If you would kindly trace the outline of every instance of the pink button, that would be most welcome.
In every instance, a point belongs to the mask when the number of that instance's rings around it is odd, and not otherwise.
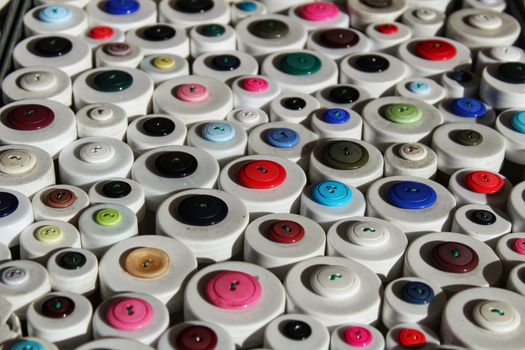
[[[525,255],[525,238],[519,238],[521,239],[516,239],[514,243],[514,251],[520,254]]]
[[[299,15],[306,20],[318,22],[323,21],[327,21],[334,20],[339,14],[339,10],[337,6],[333,4],[326,2],[316,2],[309,4],[305,5],[299,8]]]
[[[367,346],[371,344],[373,339],[373,334],[367,329],[363,327],[356,326],[352,327],[348,327],[345,332],[344,336],[345,342],[351,346],[356,347],[363,347]]]
[[[200,102],[204,101],[209,97],[209,93],[206,87],[200,84],[185,84],[178,87],[176,93],[176,97],[186,102]]]
[[[209,302],[218,307],[226,309],[234,310],[246,309],[256,304],[262,296],[262,288],[258,280],[252,276],[243,272],[233,271],[224,271],[219,273],[210,280],[206,287],[206,294]]]
[[[125,298],[119,300],[111,305],[107,314],[107,322],[115,329],[127,331],[132,331],[142,329],[148,326],[152,321],[154,314],[153,308],[151,306],[147,301],[136,298]]]
[[[257,78],[253,77],[255,78],[250,78],[242,80],[242,88],[247,91],[252,92],[262,92],[266,91],[269,87],[269,85],[267,81],[261,78]]]

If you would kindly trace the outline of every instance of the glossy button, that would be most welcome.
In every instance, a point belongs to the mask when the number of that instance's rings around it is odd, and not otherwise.
[[[206,286],[206,295],[209,302],[219,308],[231,310],[238,310],[247,309],[257,304],[262,295],[262,287],[256,278],[243,272],[237,271],[224,271],[219,273],[210,279]]]
[[[287,35],[289,31],[288,25],[284,22],[279,20],[271,19],[265,19],[252,22],[248,27],[249,32],[255,36],[264,39],[274,39],[281,38]]]
[[[319,36],[320,44],[326,47],[331,48],[337,49],[342,48],[349,48],[355,46],[359,41],[359,36],[353,31],[349,29],[339,28],[332,29],[323,30]]]
[[[459,98],[453,100],[450,105],[451,111],[456,115],[461,117],[476,118],[483,117],[487,112],[485,105],[480,101],[476,99],[470,98]]]
[[[127,273],[137,278],[146,279],[155,279],[164,276],[168,271],[170,267],[170,257],[162,250],[157,248],[147,247],[133,249],[126,257],[124,264],[124,268]]]
[[[323,114],[323,117],[324,121],[330,124],[343,124],[349,121],[350,119],[350,115],[346,110],[338,108],[331,108],[326,110]]]
[[[196,171],[198,166],[198,162],[196,158],[192,155],[185,152],[181,152],[176,151],[172,152],[166,152],[162,153],[156,158],[155,163],[155,167],[160,175],[164,177],[176,178],[180,178],[189,176]]]
[[[288,148],[292,148],[296,146],[300,143],[300,135],[292,129],[286,128],[276,128],[270,130],[266,135],[266,142],[270,145],[274,147],[284,149]]]
[[[281,105],[287,109],[292,110],[301,110],[305,108],[306,106],[306,101],[303,99],[299,97],[292,97],[281,100]]]
[[[85,264],[87,260],[84,254],[77,252],[73,251],[69,251],[61,254],[57,258],[57,262],[59,266],[65,269],[70,270],[74,270],[82,268]]]
[[[18,207],[19,203],[18,198],[14,195],[10,193],[6,192],[0,192],[0,218],[5,217],[9,215],[15,211]]]
[[[215,6],[213,0],[176,0],[175,3],[175,9],[178,11],[191,14],[194,14],[206,12],[210,10]]]
[[[234,118],[238,121],[242,123],[252,124],[258,122],[260,118],[259,114],[256,112],[249,110],[241,110],[237,112],[236,112],[234,116]]]
[[[66,7],[62,6],[58,6],[49,6],[42,9],[38,14],[39,19],[44,22],[51,23],[59,23],[67,21],[71,18],[71,10]]]
[[[468,24],[478,29],[486,30],[490,31],[491,30],[495,30],[501,27],[503,23],[500,17],[485,12],[478,14],[468,16],[466,20]]]
[[[116,92],[123,91],[127,89],[132,85],[133,81],[133,77],[128,73],[123,71],[117,70],[109,70],[96,74],[93,79],[93,84],[95,89],[102,92]]]
[[[47,193],[44,199],[44,203],[48,206],[53,208],[62,209],[67,208],[74,204],[77,198],[73,192],[67,189],[58,188],[53,190],[52,190]]]
[[[436,11],[433,10],[428,8],[422,8],[414,10],[414,16],[419,19],[423,21],[432,21],[436,19],[437,15]]]
[[[172,38],[176,35],[176,30],[170,26],[164,25],[155,25],[148,27],[145,31],[144,29],[143,35],[146,40],[153,41],[163,41],[168,40]]]
[[[246,12],[255,12],[257,9],[257,3],[250,1],[243,1],[238,3],[237,2],[236,7],[239,9]]]
[[[66,38],[57,36],[50,36],[48,37],[40,38],[33,42],[32,43],[34,50],[35,54],[42,57],[55,57],[62,56],[68,53],[72,50],[73,46],[72,42]]]
[[[356,101],[360,98],[360,94],[358,90],[350,86],[337,86],[339,87],[332,88],[329,92],[328,96],[331,102],[340,103],[340,104],[357,102]]]
[[[223,200],[217,197],[209,195],[192,195],[185,198],[178,204],[177,211],[177,215],[181,221],[187,224],[197,226],[208,226],[217,224],[223,221],[228,214],[228,206]]]
[[[46,244],[54,244],[58,243],[62,241],[64,237],[64,233],[59,227],[55,226],[47,225],[49,226],[44,226],[38,229],[35,234],[35,238],[40,242]]]
[[[268,189],[276,187],[283,183],[286,178],[286,170],[279,164],[275,162],[267,160],[256,160],[245,163],[239,170],[238,176],[240,184],[246,187],[254,189]]]
[[[217,345],[218,339],[216,333],[211,329],[207,327],[199,325],[192,325],[182,330],[177,336],[176,341],[177,349],[184,350],[215,350]]]
[[[312,187],[312,196],[315,201],[320,204],[331,207],[335,207],[348,205],[352,199],[352,192],[350,188],[346,185],[340,182],[336,181],[324,181],[319,183]]]
[[[241,63],[240,59],[236,56],[232,55],[216,55],[218,56],[214,56],[211,60],[211,65],[213,69],[220,71],[232,71],[240,67]]]
[[[433,188],[423,183],[410,181],[402,181],[404,182],[395,183],[389,187],[387,194],[388,201],[397,208],[406,209],[426,209],[431,207],[437,202],[437,194]]]
[[[95,217],[95,222],[100,225],[106,227],[113,227],[118,225],[122,220],[122,215],[118,210],[109,208],[105,208],[107,209],[102,209],[96,212]]]
[[[354,293],[359,286],[359,281],[353,272],[348,268],[343,266],[329,265],[321,265],[313,271],[310,279],[311,289],[317,294],[324,297],[337,299],[349,297]]]
[[[176,65],[175,60],[173,57],[167,56],[157,56],[159,57],[155,57],[152,61],[152,65],[156,68],[161,70],[165,70],[174,68]]]
[[[514,251],[522,255],[525,255],[525,238],[515,239],[513,247]]]
[[[505,82],[513,84],[525,84],[525,64],[518,62],[506,62],[508,63],[503,63],[498,66],[497,71],[497,78]]]
[[[171,119],[164,117],[151,117],[144,121],[142,127],[145,133],[150,136],[155,137],[160,137],[169,135],[174,132],[175,128],[175,123]]]
[[[312,333],[311,327],[305,322],[297,320],[289,320],[283,325],[281,333],[287,338],[296,341],[303,341],[309,338]]]
[[[353,243],[359,246],[366,247],[376,247],[384,244],[388,241],[390,236],[390,232],[382,225],[374,222],[368,221],[354,223],[348,227],[347,232],[347,238]]]
[[[133,0],[109,0],[105,2],[104,7],[104,11],[112,15],[127,15],[132,14],[136,12],[140,9],[140,5],[139,1]]]
[[[445,41],[441,40],[427,40],[417,43],[415,49],[418,56],[424,59],[434,61],[444,61],[453,59],[457,54],[457,50],[455,46]]]
[[[456,242],[443,242],[436,245],[432,250],[432,260],[436,268],[442,271],[452,273],[465,273],[473,271],[478,266],[479,260],[477,253],[473,249],[466,245]]]
[[[453,136],[453,139],[455,142],[464,146],[476,146],[482,143],[483,141],[483,137],[479,132],[472,130],[467,129],[464,129],[460,130],[456,130],[456,131]]]
[[[420,145],[412,143],[408,143],[408,144],[401,145],[403,146],[399,149],[399,156],[403,159],[409,161],[420,161],[426,158],[428,153],[428,151]]]
[[[359,348],[366,347],[372,343],[373,339],[373,334],[367,329],[363,327],[356,326],[352,326],[345,329],[344,338],[345,343],[351,346]]]
[[[198,84],[184,84],[177,87],[176,92],[176,97],[184,102],[195,103],[206,101],[209,95],[209,91],[204,85]]]
[[[29,279],[29,275],[24,268],[15,266],[11,266],[2,271],[0,278],[1,282],[6,285],[11,286],[16,286],[20,285],[24,283]]]
[[[395,123],[400,124],[412,124],[416,123],[420,121],[423,115],[421,109],[414,105],[402,103],[398,104],[388,105],[385,111],[385,117],[389,120]]]
[[[105,197],[110,198],[123,198],[127,196],[131,193],[132,189],[128,182],[122,181],[111,181],[104,184],[102,188],[102,192]]]
[[[9,348],[9,350],[45,350],[45,347],[40,343],[36,341],[32,340],[21,339],[19,340],[15,340]]]
[[[334,20],[338,17],[339,13],[339,8],[335,5],[328,2],[320,1],[316,2],[302,6],[298,9],[298,13],[300,17],[309,21],[318,22],[330,21]]]
[[[375,27],[376,31],[377,31],[385,35],[393,35],[397,33],[399,31],[399,27],[397,25],[390,23],[386,23],[384,24],[380,24],[376,26]]]
[[[351,141],[332,141],[325,145],[322,152],[322,162],[326,165],[333,168],[341,170],[353,170],[361,168],[367,164],[369,157],[368,151],[363,146]]]
[[[112,304],[109,308],[106,317],[110,326],[116,329],[124,331],[135,331],[143,329],[150,325],[154,316],[154,311],[151,305],[147,301],[136,298],[122,298]]]
[[[231,125],[226,123],[220,122],[213,122],[205,124],[202,130],[202,134],[203,138],[211,142],[225,142],[229,141],[233,139],[235,135],[235,129],[231,127]]]
[[[478,325],[486,330],[499,333],[515,331],[520,324],[520,316],[512,306],[502,301],[492,301],[484,300],[477,303],[474,307],[472,312],[472,316],[474,320]]]
[[[413,282],[408,282],[402,287],[401,294],[401,298],[405,301],[411,304],[422,305],[430,304],[434,300],[435,296],[433,289],[425,283],[421,282],[411,281]]]
[[[283,220],[274,222],[269,228],[269,238],[275,242],[283,244],[291,244],[296,243],[300,241],[304,238],[305,232],[303,226],[296,222],[288,220]]]
[[[494,224],[496,221],[496,217],[492,212],[485,210],[476,210],[471,213],[469,217],[471,221],[477,224],[486,226]]]
[[[113,146],[102,142],[92,142],[84,144],[80,149],[79,154],[81,160],[87,163],[92,163],[94,164],[99,163],[103,163],[109,161],[114,157],[115,153]]]
[[[409,328],[404,328],[399,332],[398,336],[398,340],[401,345],[406,348],[416,348],[424,346],[426,343],[426,338],[425,334],[418,330]]]
[[[36,164],[36,159],[35,155],[31,152],[26,150],[18,149],[8,149],[0,153],[0,173],[6,175],[21,175],[29,172],[33,170]]]
[[[513,115],[513,116],[510,123],[513,129],[518,132],[524,134],[525,134],[525,111],[520,111]]]
[[[370,7],[378,9],[385,8],[392,6],[392,0],[361,0],[360,2],[365,5]]]
[[[460,70],[454,70],[456,71],[449,72],[447,73],[447,77],[457,82],[463,83],[467,83],[471,81],[472,81],[473,78],[471,73],[466,71]]]
[[[377,55],[364,55],[358,57],[355,63],[357,69],[363,72],[372,73],[379,73],[387,70],[390,66],[390,62],[385,58],[381,56]]]
[[[206,37],[218,37],[223,36],[226,30],[223,25],[217,24],[206,24],[208,25],[204,25],[197,27],[197,32]]]
[[[505,184],[504,179],[498,175],[487,171],[474,171],[467,174],[465,178],[465,182],[468,189],[477,193],[486,194],[494,194],[498,192],[502,189]]]
[[[19,86],[26,91],[37,92],[45,91],[51,89],[57,85],[57,79],[55,75],[49,72],[41,71],[36,71],[34,72],[26,73],[21,76],[18,82]]]
[[[315,74],[317,72],[321,69],[321,60],[316,56],[312,54],[306,53],[291,53],[285,55],[281,58],[280,63],[279,69],[283,72],[287,74],[298,76],[302,76]]]
[[[132,54],[132,47],[125,43],[109,43],[103,46],[104,53],[105,51],[109,56],[122,57]]]
[[[430,85],[424,82],[420,81],[411,81],[407,86],[408,90],[415,94],[420,95],[427,95],[431,92],[431,88]]]
[[[41,129],[46,127],[53,122],[55,115],[51,109],[43,105],[31,104],[19,105],[8,111],[6,119],[8,126],[16,130],[25,131],[32,131]]]
[[[93,28],[92,28],[89,33],[89,37],[96,40],[105,40],[110,38],[114,36],[114,29],[108,26],[97,26]]]
[[[247,91],[256,93],[259,92],[263,92],[267,90],[268,90],[269,86],[268,82],[265,79],[256,77],[251,77],[253,78],[248,78],[243,80],[241,84],[242,88]]]
[[[44,301],[41,307],[41,311],[42,315],[46,317],[58,319],[67,317],[73,312],[75,308],[75,304],[73,300],[67,297],[63,296],[53,296]]]

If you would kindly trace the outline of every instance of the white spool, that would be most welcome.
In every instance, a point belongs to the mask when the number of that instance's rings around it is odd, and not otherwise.
[[[183,5],[179,5],[169,0],[161,0],[158,5],[159,9],[159,18],[161,22],[174,23],[184,28],[188,29],[202,23],[209,23],[228,24],[230,21],[230,8],[225,0],[214,0],[210,8],[203,9],[199,8],[191,9],[192,3],[183,3]],[[188,9],[183,8],[184,5],[188,6]]]
[[[351,25],[359,29],[364,29],[368,24],[384,21],[395,21],[408,7],[407,0],[394,0],[387,2],[381,2],[377,3],[373,1],[365,0],[366,1],[356,0],[347,0],[347,5],[350,15]]]
[[[505,142],[505,157],[506,159],[518,164],[525,164],[525,157],[523,156],[525,148],[525,135],[521,130],[513,126],[514,122],[519,121],[521,111],[516,109],[510,109],[502,112],[496,119],[495,128],[503,137]]]
[[[444,27],[446,17],[444,12],[434,9],[430,7],[410,8],[402,14],[402,22],[412,29],[412,35],[415,37],[431,37],[441,35]],[[418,1],[419,4],[422,1]]]
[[[499,110],[514,108],[525,108],[525,103],[520,95],[523,89],[525,83],[518,74],[520,68],[521,70],[525,64],[525,63],[517,62],[506,62],[487,66],[483,71],[481,77],[480,92],[480,96],[484,102]],[[514,65],[516,70],[504,75],[501,74],[502,67],[507,67],[510,65]]]
[[[505,10],[506,6],[507,5],[506,0],[463,0],[462,3],[462,7],[465,8],[477,8],[490,10],[499,12],[503,12]]]
[[[522,263],[515,266],[509,273],[506,285],[506,289],[513,291],[524,296],[525,296],[525,281],[524,277],[525,273],[525,263]]]
[[[395,87],[395,95],[401,96],[403,97],[420,99],[429,104],[434,105],[436,104],[446,97],[446,89],[432,79],[415,77],[411,77],[400,81]]]
[[[245,2],[249,5],[242,4],[242,2],[235,2],[229,1],[231,4],[231,20],[232,24],[236,25],[239,21],[247,17],[255,15],[264,15],[268,13],[266,6],[261,2],[251,1]]]
[[[224,24],[224,25],[213,23],[209,24],[205,24],[191,28],[189,32],[191,56],[195,58],[204,53],[208,52],[224,50],[236,50],[236,32],[231,26]]]
[[[56,252],[48,259],[46,267],[48,272],[52,290],[66,292],[89,295],[96,291],[98,283],[98,261],[96,256],[86,249],[74,248],[67,248]]]
[[[190,42],[185,30],[186,29],[173,25],[164,23],[160,24],[149,25],[133,29],[126,32],[126,42],[138,46],[144,55],[161,54],[175,54],[184,57],[188,57],[190,52]]]
[[[111,103],[92,103],[94,104],[89,104],[77,110],[76,118],[78,138],[82,138],[99,136],[117,138],[115,139],[121,140],[124,138],[128,124],[126,113],[121,107]]]
[[[246,132],[248,132],[258,125],[263,124],[269,122],[269,118],[265,111],[258,109],[245,107],[233,109],[227,116],[225,121],[235,122],[239,124]]]
[[[439,103],[438,108],[442,115],[445,123],[476,123],[491,126],[493,125],[496,118],[496,112],[488,105],[484,104],[481,100],[473,99],[445,99]],[[455,104],[461,107],[454,107]],[[455,108],[460,110],[456,112]]]
[[[411,344],[418,344],[418,347],[422,350],[430,350],[438,348],[440,341],[436,333],[431,329],[418,324],[407,323],[403,323],[395,326],[389,330],[385,337],[385,341],[386,345],[385,350],[398,350],[409,349],[414,346]]]
[[[149,55],[144,58],[139,65],[140,69],[148,74],[156,86],[165,81],[182,76],[189,75],[190,73],[189,63],[184,57],[172,54],[158,54],[154,55]]]
[[[265,76],[257,75],[246,75],[248,76],[243,76],[236,79],[231,83],[234,101],[234,107],[238,108],[242,107],[253,108],[268,110],[268,106],[281,92],[281,86],[273,79]]]
[[[386,22],[373,23],[367,26],[365,30],[366,35],[371,39],[372,45],[372,50],[375,51],[394,54],[398,46],[412,37],[412,32],[411,28],[404,24],[399,22]]]
[[[384,350],[385,346],[384,338],[380,331],[370,325],[359,323],[351,323],[335,328],[332,332],[330,350],[357,350],[366,347],[370,350]]]
[[[19,237],[23,229],[30,225],[34,221],[33,216],[33,212],[31,204],[28,198],[23,194],[15,190],[3,189],[0,192],[2,200],[2,216],[0,219],[0,225],[2,228],[2,234],[0,238],[0,243],[8,247],[13,247],[19,244]]]
[[[125,38],[124,32],[117,28],[112,26],[91,26],[89,29],[85,30],[83,34],[80,35],[88,44],[92,49],[94,51],[100,46],[107,43],[114,42],[124,42]]]
[[[95,58],[95,67],[118,67],[137,68],[140,63],[143,59],[144,55],[140,47],[136,45],[123,42],[109,42],[99,46],[94,52]]]
[[[350,24],[349,21],[349,17],[345,12],[340,10],[336,5],[326,1],[319,1],[313,4],[301,4],[290,7],[287,11],[287,15],[291,18],[298,20],[309,32],[320,28],[348,28]]]
[[[67,4],[56,4],[54,5],[40,5],[33,8],[26,13],[23,19],[25,36],[41,34],[66,34],[78,36],[88,28],[88,18],[85,12],[79,7]]]
[[[272,100],[269,107],[270,113],[270,120],[273,122],[283,122],[300,123],[308,126],[312,113],[320,107],[320,103],[312,96],[306,93],[294,92],[283,92]]]
[[[130,123],[127,129],[127,143],[133,150],[135,154],[140,155],[148,151],[158,147],[177,145],[182,145],[186,139],[187,129],[185,124],[179,119],[173,116],[161,114],[150,114],[136,118]]]
[[[297,314],[287,314],[276,318],[266,326],[264,334],[264,345],[275,350],[299,350],[307,348],[310,349],[328,349],[330,341],[330,334],[323,324],[313,317],[307,315]]]
[[[320,90],[315,93],[315,97],[323,107],[333,107],[350,108],[354,109],[359,113],[363,104],[372,99],[371,98],[370,93],[365,89],[356,85],[346,84],[336,84]]]
[[[323,107],[314,111],[311,117],[310,122],[311,128],[321,139],[326,138],[346,138],[361,139],[363,123],[361,115],[348,107],[346,108],[331,108]],[[345,120],[347,113],[349,117],[348,120]]]
[[[524,243],[525,233],[511,233],[502,236],[497,242],[495,250],[502,262],[503,266],[504,272],[507,273],[514,267],[519,264],[525,261]]]
[[[75,224],[81,211],[89,205],[89,199],[87,193],[78,187],[66,185],[54,185],[45,188],[39,191],[33,196],[31,204],[33,208],[35,220],[56,220],[68,222]]]
[[[480,79],[478,76],[467,70],[457,69],[459,70],[453,70],[442,74],[440,80],[441,85],[445,88],[448,97],[453,98],[469,97],[474,98],[478,97],[478,92],[480,83]]]
[[[329,28],[327,29],[318,29],[311,32],[308,37],[306,45],[307,49],[322,53],[332,59],[337,61],[346,56],[355,53],[362,53],[370,51],[372,44],[369,38],[364,33],[352,28]]]
[[[525,51],[517,46],[512,46],[508,45],[506,46],[499,46],[480,49],[477,54],[476,60],[475,71],[478,76],[480,75],[485,67],[489,65],[506,62],[525,62]]]
[[[415,176],[433,179],[437,171],[437,157],[435,152],[429,147],[420,143],[396,143],[387,148],[384,153],[385,171],[385,177],[392,176]]]

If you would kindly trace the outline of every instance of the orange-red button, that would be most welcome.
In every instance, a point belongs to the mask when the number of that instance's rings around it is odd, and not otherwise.
[[[241,167],[238,174],[239,180],[243,186],[254,189],[267,189],[279,186],[286,178],[286,170],[279,164],[275,162],[267,160],[257,160],[248,162]]]
[[[457,54],[457,50],[455,46],[445,41],[441,40],[426,40],[419,42],[416,46],[416,51],[418,55],[422,58],[433,61],[444,61],[453,59]]]
[[[415,348],[420,347],[426,344],[426,338],[425,334],[416,329],[406,328],[400,331],[399,336],[399,342],[403,347],[410,348]]]
[[[465,179],[466,185],[470,190],[478,193],[485,194],[494,194],[501,190],[505,184],[504,179],[498,175],[487,171],[475,171],[468,173]]]
[[[399,27],[397,25],[389,23],[383,23],[385,24],[380,24],[375,27],[376,30],[381,33],[387,35],[391,35],[395,34],[399,31]]]
[[[98,26],[91,29],[89,35],[92,39],[99,40],[103,40],[111,38],[114,34],[114,30],[110,27],[106,26]]]

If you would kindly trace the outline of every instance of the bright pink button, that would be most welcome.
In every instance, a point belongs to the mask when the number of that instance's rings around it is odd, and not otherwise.
[[[180,86],[179,86],[176,92],[176,97],[186,102],[200,102],[204,101],[209,97],[209,93],[206,87],[200,84],[185,84]]]
[[[367,346],[371,344],[373,340],[373,334],[367,329],[363,327],[356,326],[354,327],[348,327],[345,332],[344,337],[345,342],[351,346],[356,347],[363,347]]]
[[[317,2],[305,5],[299,8],[299,15],[306,20],[318,22],[323,21],[327,21],[334,20],[339,14],[339,10],[337,6],[333,4],[326,2]]]
[[[148,326],[152,321],[154,314],[153,308],[151,306],[147,301],[136,298],[123,298],[111,305],[107,314],[107,322],[115,329],[127,331],[132,331],[142,329]]]
[[[269,87],[269,85],[267,81],[261,78],[258,78],[254,77],[252,78],[248,78],[243,80],[242,83],[242,88],[247,91],[252,92],[262,92],[266,91]]]
[[[252,276],[243,272],[235,271],[225,271],[219,273],[210,280],[206,287],[206,294],[209,302],[218,307],[225,309],[237,310],[249,308],[258,302],[262,295],[262,288],[258,280]]]
[[[525,238],[519,238],[521,239],[516,239],[514,243],[514,251],[520,254],[525,255]]]

